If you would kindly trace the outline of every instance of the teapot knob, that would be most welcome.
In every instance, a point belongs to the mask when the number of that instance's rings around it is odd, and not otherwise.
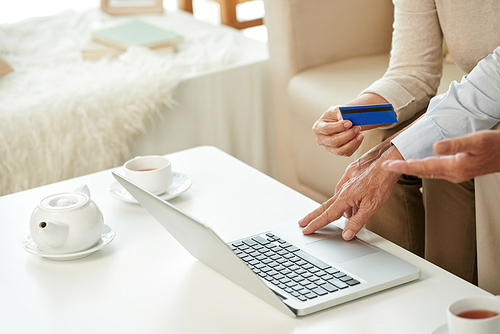
[[[82,183],[83,184],[79,184],[74,190],[74,192],[78,192],[86,194],[90,199],[90,191],[87,185]]]

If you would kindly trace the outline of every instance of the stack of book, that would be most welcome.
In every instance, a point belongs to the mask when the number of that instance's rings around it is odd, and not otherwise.
[[[110,27],[93,31],[92,38],[82,50],[83,59],[96,60],[106,56],[117,57],[126,51],[127,47],[132,46],[142,46],[163,52],[174,52],[178,43],[183,39],[181,35],[175,32],[156,26],[140,20],[133,20]]]

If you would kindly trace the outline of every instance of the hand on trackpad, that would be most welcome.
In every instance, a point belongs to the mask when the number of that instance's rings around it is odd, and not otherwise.
[[[320,253],[324,256],[329,258],[337,263],[342,263],[348,261],[377,252],[377,250],[364,244],[358,240],[354,240],[347,242],[342,239],[342,235],[338,233],[338,235],[306,244],[307,247]]]

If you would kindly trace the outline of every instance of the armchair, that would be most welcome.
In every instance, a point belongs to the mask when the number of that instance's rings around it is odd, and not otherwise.
[[[321,202],[332,196],[335,186],[349,164],[370,148],[408,124],[411,120],[387,130],[370,130],[356,156],[349,158],[335,156],[317,145],[311,129],[313,124],[326,109],[333,105],[342,104],[354,99],[364,89],[384,74],[389,63],[393,17],[393,5],[391,0],[264,0],[266,16],[265,21],[268,30],[269,60],[272,81],[275,125],[277,140],[278,177],[281,182],[317,201]],[[446,64],[439,92],[445,92],[451,80],[459,80],[463,74],[454,64]]]

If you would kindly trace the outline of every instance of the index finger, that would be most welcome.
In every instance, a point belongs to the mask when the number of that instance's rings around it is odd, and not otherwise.
[[[311,221],[315,219],[323,213],[332,204],[334,200],[332,196],[328,201],[324,202],[321,206],[317,208],[308,214],[298,222],[299,226],[304,227],[308,225]]]
[[[342,120],[342,119],[335,121],[327,121],[320,119],[313,125],[313,132],[318,135],[331,135],[337,133],[341,133],[352,127],[352,122],[348,120]]]
[[[333,201],[331,205],[318,216],[311,221],[302,231],[303,234],[309,234],[313,233],[317,230],[340,218],[346,210],[347,210],[351,207],[346,203],[341,203],[337,201]]]

